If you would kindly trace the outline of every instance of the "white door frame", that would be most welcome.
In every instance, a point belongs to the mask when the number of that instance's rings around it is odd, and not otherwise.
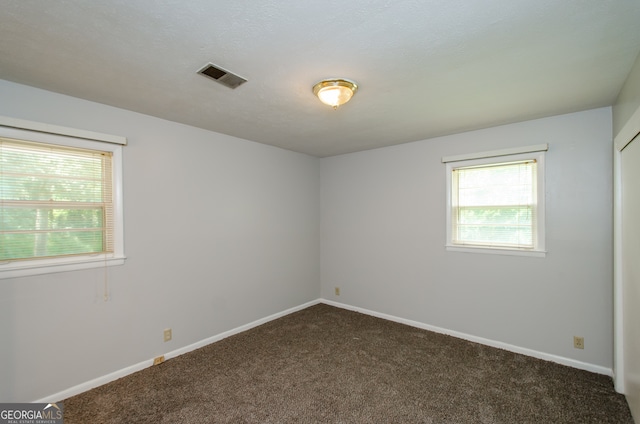
[[[613,164],[614,168],[614,288],[614,355],[613,368],[615,391],[625,394],[624,373],[623,314],[623,286],[622,263],[622,192],[621,155],[624,148],[635,139],[640,132],[640,108],[638,108],[622,129],[616,136],[614,140]]]

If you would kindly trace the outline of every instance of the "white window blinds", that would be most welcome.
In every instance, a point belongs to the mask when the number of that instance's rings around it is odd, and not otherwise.
[[[0,261],[10,261],[113,252],[114,246],[113,230],[112,153],[108,152],[59,146],[0,137]]]
[[[451,225],[451,242],[455,245],[465,245],[525,249],[536,249],[537,219],[537,162],[533,160],[522,161],[453,168],[451,178]]]

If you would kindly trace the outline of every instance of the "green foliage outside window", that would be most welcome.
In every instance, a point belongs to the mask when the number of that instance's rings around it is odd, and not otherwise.
[[[0,261],[105,252],[108,248],[105,230],[111,207],[110,190],[110,154],[4,139],[0,139]]]

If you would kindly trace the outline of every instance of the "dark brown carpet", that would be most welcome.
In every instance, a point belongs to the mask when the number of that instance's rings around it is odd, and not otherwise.
[[[614,392],[611,378],[447,336],[320,304],[263,325],[68,399],[64,401],[65,424],[90,423],[432,423],[633,423],[625,398]]]

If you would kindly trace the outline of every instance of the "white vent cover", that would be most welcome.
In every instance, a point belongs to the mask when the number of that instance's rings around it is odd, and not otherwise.
[[[226,86],[232,89],[236,88],[247,81],[247,80],[220,67],[211,63],[209,63],[197,72],[214,80],[221,84]]]

